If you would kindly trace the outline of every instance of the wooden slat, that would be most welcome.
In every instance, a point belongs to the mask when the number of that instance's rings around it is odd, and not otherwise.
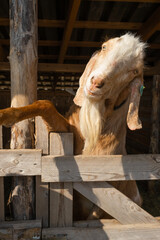
[[[4,148],[3,147],[3,135],[2,126],[0,126],[0,149]]]
[[[158,28],[159,30],[160,24],[160,7],[158,7],[151,17],[144,23],[138,33],[141,35],[144,41],[148,40],[157,30]]]
[[[104,228],[63,228],[43,229],[42,232],[42,239],[45,240],[59,240],[57,239],[63,240],[67,239],[68,240],[74,240],[72,239],[79,240],[131,240],[143,240],[141,239],[150,240],[159,240],[160,232],[160,226],[158,225],[149,224],[133,225],[126,225],[116,226],[114,223],[111,227],[111,225],[107,226],[106,224]]]
[[[26,149],[22,150],[0,150],[0,176],[25,176],[40,175],[41,173],[41,150],[35,150]]]
[[[67,156],[73,154],[73,133],[50,133],[50,155],[63,155]]]
[[[42,118],[40,117],[36,117],[36,141],[35,146],[36,144],[36,149],[42,149],[43,153],[44,154],[48,154],[49,152],[49,136],[48,132],[47,127]]]
[[[159,125],[160,120],[160,116],[159,118],[160,112],[159,108],[160,109],[159,105],[160,101],[160,75],[157,75],[153,77],[152,97],[152,112],[151,116],[152,122],[151,131],[150,152],[154,154],[158,154],[159,152],[159,129],[160,123]]]
[[[116,155],[100,156],[82,156],[84,155],[76,156],[47,156],[42,158],[42,181],[57,182],[70,182],[93,181],[110,181],[133,180],[147,180],[160,179],[160,155],[145,155],[134,155],[120,156]]]
[[[84,196],[95,204],[106,212],[108,213],[116,219],[121,223],[123,224],[154,223],[158,222],[157,220],[148,213],[146,212],[136,204],[108,183],[106,182],[92,182],[88,183],[84,182],[86,183],[74,183],[73,186],[75,190],[79,192]]]
[[[72,183],[50,183],[50,227],[57,227],[72,226],[73,206],[73,190]],[[64,155],[69,155],[73,154],[73,134],[71,133],[51,133],[50,136],[50,153],[55,154],[61,155],[66,154]]]
[[[42,183],[41,180],[41,176],[36,176],[36,219],[42,219],[42,221],[43,227],[47,227],[49,226],[48,219],[49,213],[48,215],[49,207],[49,184],[47,183]],[[49,134],[46,126],[42,118],[40,117],[36,117],[36,148],[38,149],[42,149],[44,155],[49,153]]]
[[[66,24],[65,30],[64,31],[62,43],[59,55],[58,62],[59,63],[63,63],[64,59],[67,49],[68,45],[72,32],[76,18],[79,8],[81,1],[82,0],[72,0],[72,4],[70,10],[68,14],[68,18]]]
[[[0,239],[15,240],[23,239],[27,240],[32,239],[41,239],[41,221],[33,220],[29,220],[31,221],[15,221],[1,222],[0,227]]]
[[[0,177],[0,207],[1,205],[0,210],[0,221],[4,221],[5,219],[5,213],[4,206],[5,208],[4,203],[4,178],[2,177]]]

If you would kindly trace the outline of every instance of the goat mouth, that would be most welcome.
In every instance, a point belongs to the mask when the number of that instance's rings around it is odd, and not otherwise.
[[[97,97],[103,95],[101,93],[93,91],[86,87],[85,89],[86,95],[88,95],[92,97]]]

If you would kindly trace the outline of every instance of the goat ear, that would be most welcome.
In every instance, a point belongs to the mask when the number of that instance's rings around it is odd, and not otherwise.
[[[130,130],[142,129],[142,124],[140,119],[139,118],[138,114],[139,110],[140,98],[142,94],[143,90],[143,76],[139,76],[141,77],[136,77],[132,83],[131,84],[131,91],[129,107],[127,118],[127,124]]]
[[[92,56],[87,64],[83,73],[81,77],[80,78],[79,83],[79,87],[76,93],[76,95],[74,99],[73,100],[75,104],[81,107],[83,102],[84,96],[84,87],[86,83],[87,79],[91,72],[97,58],[98,51],[96,51]]]

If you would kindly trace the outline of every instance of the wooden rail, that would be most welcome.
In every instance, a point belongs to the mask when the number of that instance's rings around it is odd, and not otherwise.
[[[151,215],[128,198],[116,189],[109,183],[110,181],[143,180],[151,180],[160,179],[160,155],[138,155],[116,156],[73,156],[73,135],[70,133],[52,133],[48,136],[45,125],[43,124],[42,120],[39,116],[36,121],[36,136],[37,134],[36,148],[40,148],[43,150],[0,150],[0,206],[2,206],[0,213],[0,239],[9,239],[13,240],[24,239],[70,240],[74,239],[79,240],[104,240],[109,239],[113,240],[117,239],[124,240],[139,239],[158,240],[160,235],[160,227],[159,220]],[[14,176],[12,175],[25,176],[36,175],[36,220],[30,221],[19,221],[9,222],[5,221],[4,204],[4,176]],[[74,199],[73,194],[74,189],[79,192],[93,203],[106,212],[113,216],[114,220],[84,221],[74,222],[72,217],[73,215],[73,203]]]

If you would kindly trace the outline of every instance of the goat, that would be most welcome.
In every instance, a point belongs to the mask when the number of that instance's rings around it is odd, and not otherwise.
[[[146,45],[137,37],[128,33],[120,37],[111,39],[103,43],[101,50],[96,52],[89,61],[80,79],[80,85],[78,90],[74,99],[74,103],[71,107],[66,117],[59,114],[54,106],[50,101],[44,100],[37,101],[30,105],[17,108],[9,108],[0,110],[0,124],[10,126],[19,121],[37,116],[41,116],[46,123],[49,131],[64,132],[73,132],[74,136],[74,154],[100,155],[115,154],[119,154],[126,155],[125,142],[126,144],[126,122],[131,130],[140,129],[142,126],[138,116],[138,112],[140,97],[140,89],[143,89],[143,84],[144,52]],[[112,182],[114,186],[141,206],[141,198],[135,181],[126,181],[124,182]],[[76,195],[80,210],[82,215],[86,217],[88,216],[93,206],[90,204],[84,204],[85,200]],[[83,206],[87,206],[88,210],[82,210]]]

